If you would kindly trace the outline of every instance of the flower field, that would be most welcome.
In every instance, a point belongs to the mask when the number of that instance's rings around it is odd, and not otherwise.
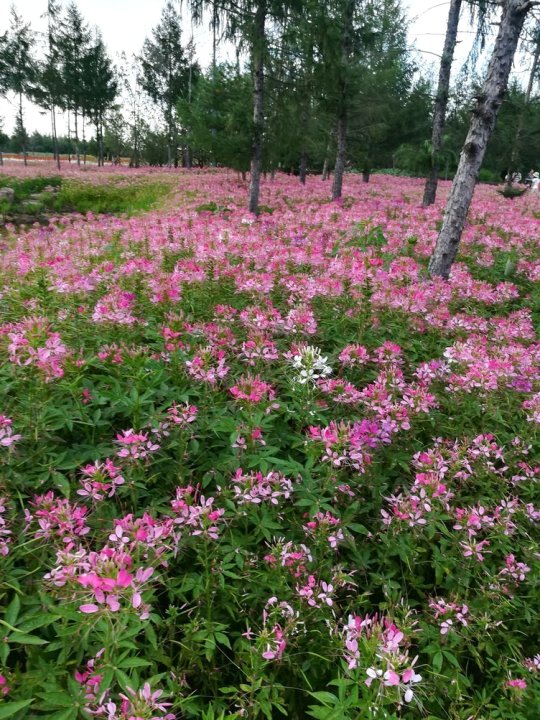
[[[350,175],[341,203],[328,202],[329,185],[313,177],[303,189],[296,179],[280,175],[263,183],[263,212],[256,220],[244,210],[246,189],[232,172],[161,172],[173,190],[158,209],[131,217],[90,214],[50,218],[49,226],[8,227],[0,247],[0,718],[143,720],[265,718],[487,720],[538,720],[540,703],[538,484],[540,473],[540,197],[531,195],[507,201],[492,188],[479,185],[451,281],[429,280],[426,269],[441,219],[446,185],[436,206],[421,209],[422,181],[375,175],[369,185]],[[84,182],[107,187],[108,171],[85,172]],[[130,177],[159,180],[160,172],[140,170]],[[20,167],[20,177],[46,170]]]

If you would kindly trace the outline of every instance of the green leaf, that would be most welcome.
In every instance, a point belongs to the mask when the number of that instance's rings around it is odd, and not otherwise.
[[[134,657],[132,658],[127,658],[119,663],[117,667],[120,668],[129,669],[139,667],[146,667],[152,664],[148,661],[144,660],[141,658]]]
[[[16,594],[11,602],[8,606],[5,613],[5,618],[6,622],[13,626],[15,625],[20,610],[21,604],[20,599],[18,594]]]
[[[37,636],[21,633],[15,633],[9,637],[9,643],[16,643],[28,645],[44,645],[49,642]]]
[[[15,702],[9,702],[0,706],[0,719],[12,717],[14,715],[19,711],[28,706],[33,702],[33,699],[23,701]]]
[[[327,707],[334,706],[338,700],[336,696],[329,692],[325,691],[320,691],[316,692],[312,692],[309,694]]]
[[[115,675],[119,683],[123,690],[125,690],[129,687],[133,687],[133,683],[130,679],[128,675],[122,670],[117,668],[115,671]]]
[[[440,673],[440,672],[442,668],[443,661],[443,657],[442,652],[438,651],[433,657],[432,664],[435,671],[435,672]]]

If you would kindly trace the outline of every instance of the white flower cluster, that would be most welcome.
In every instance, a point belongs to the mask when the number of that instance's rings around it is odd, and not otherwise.
[[[293,368],[298,371],[296,376],[293,378],[296,383],[303,385],[310,383],[315,383],[319,378],[328,376],[332,373],[332,369],[327,360],[327,357],[323,356],[319,348],[308,345],[304,345],[298,349],[292,357],[291,363]]]

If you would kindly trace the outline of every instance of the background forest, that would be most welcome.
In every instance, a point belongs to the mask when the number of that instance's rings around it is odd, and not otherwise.
[[[35,32],[14,6],[0,28],[0,92],[18,107],[13,134],[0,133],[1,152],[61,154],[83,163],[97,158],[98,163],[129,157],[130,165],[228,166],[244,173],[249,170],[254,134],[260,138],[263,171],[283,170],[304,177],[307,172],[328,173],[335,163],[340,123],[346,117],[347,167],[368,175],[373,170],[422,175],[430,168],[432,109],[437,90],[436,82],[418,54],[408,46],[406,14],[399,0],[353,2],[348,0],[239,3],[193,1],[188,8],[195,22],[207,24],[213,40],[209,66],[203,69],[196,60],[196,48],[183,32],[179,5],[166,2],[159,24],[152,29],[138,55],[113,63],[98,29],[89,27],[76,5],[48,0],[46,35]],[[531,59],[531,70],[512,80],[480,173],[483,181],[499,181],[511,164],[526,173],[540,156],[540,97],[537,93],[539,30],[533,17],[521,40],[521,53]],[[471,53],[450,92],[446,123],[438,163],[440,177],[453,177],[484,67],[475,59],[496,26],[490,20],[489,3],[473,0],[464,4],[461,21],[477,36]],[[51,132],[43,135],[27,125],[24,100],[33,102],[51,116]],[[264,108],[257,124],[253,112],[253,84],[259,70],[264,80]],[[219,62],[221,41],[234,49],[236,61]],[[69,132],[58,133],[59,117]]]

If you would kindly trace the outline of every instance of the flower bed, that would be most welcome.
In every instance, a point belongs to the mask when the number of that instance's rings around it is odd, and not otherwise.
[[[166,208],[134,217],[81,215],[54,218],[47,228],[10,229],[1,240],[0,269],[0,607],[3,641],[0,645],[0,717],[57,719],[258,718],[536,718],[539,704],[538,571],[540,372],[540,256],[537,234],[540,201],[532,195],[506,202],[491,188],[479,187],[451,281],[430,280],[425,271],[443,207],[420,208],[421,181],[375,176],[369,185],[351,176],[342,203],[328,203],[328,185],[312,177],[304,189],[286,175],[263,184],[265,212],[256,220],[244,211],[245,188],[232,172],[179,172]],[[106,188],[107,170],[92,170],[84,178]],[[132,177],[157,179],[160,172],[140,170]]]

